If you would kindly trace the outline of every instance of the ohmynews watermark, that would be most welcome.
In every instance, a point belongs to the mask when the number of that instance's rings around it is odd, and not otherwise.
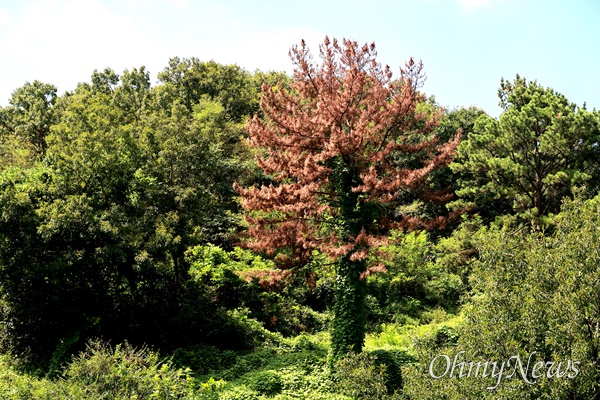
[[[519,378],[529,384],[535,384],[537,380],[545,376],[549,379],[565,378],[574,379],[580,372],[580,361],[567,360],[563,361],[535,361],[536,352],[531,353],[525,364],[517,354],[503,361],[468,361],[463,358],[465,351],[459,351],[452,360],[449,355],[441,354],[432,359],[429,365],[429,375],[435,379],[446,377],[467,378],[486,378],[490,377],[496,379],[495,385],[486,388],[492,390],[498,387],[503,379]]]

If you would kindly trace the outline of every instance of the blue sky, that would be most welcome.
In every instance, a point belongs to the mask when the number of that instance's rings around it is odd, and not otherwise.
[[[315,54],[325,35],[376,43],[380,62],[390,65],[395,72],[410,56],[423,60],[428,78],[423,90],[448,108],[477,105],[495,117],[499,115],[497,92],[501,76],[512,80],[517,73],[563,94],[577,104],[600,109],[600,0],[541,1],[525,0],[489,0],[287,1],[282,0],[234,1],[173,0],[169,1],[35,0],[0,0],[0,105],[5,106],[13,90],[28,81],[39,80],[56,85],[61,93],[75,88],[77,82],[88,81],[94,69],[113,68],[117,73],[144,65],[152,72],[153,82],[172,56],[191,57],[223,63],[235,63],[250,71],[257,69],[292,71],[287,51],[304,38]]]

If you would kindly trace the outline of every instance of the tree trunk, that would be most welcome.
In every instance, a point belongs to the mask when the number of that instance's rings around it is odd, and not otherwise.
[[[333,359],[336,360],[341,358],[351,351],[356,353],[361,352],[364,343],[366,319],[365,303],[366,289],[366,281],[360,278],[360,274],[364,271],[365,266],[364,262],[350,261],[349,255],[338,260],[336,267],[336,277],[335,296],[334,315],[332,324],[331,343],[331,350]]]

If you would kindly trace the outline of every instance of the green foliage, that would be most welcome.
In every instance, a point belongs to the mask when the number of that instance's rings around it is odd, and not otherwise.
[[[325,329],[329,320],[326,314],[320,313],[301,303],[304,299],[304,293],[310,289],[303,288],[296,293],[294,288],[282,288],[278,286],[269,286],[270,273],[275,272],[275,266],[273,262],[254,254],[250,251],[236,248],[229,253],[217,246],[209,244],[191,248],[186,253],[186,261],[190,264],[189,274],[194,281],[205,286],[210,295],[221,305],[229,310],[240,309],[247,309],[250,317],[262,322],[267,329],[287,335],[297,334],[303,331],[313,332]]]
[[[249,271],[268,271],[275,268],[273,261],[267,260],[249,251],[236,247],[233,251],[228,252],[217,246],[210,244],[192,247],[186,253],[187,261],[190,265],[190,275],[195,279],[210,282],[214,282],[217,286],[225,283],[221,282],[232,278],[231,273],[243,273]]]
[[[74,212],[68,208],[72,200],[63,203],[63,219],[59,220],[56,214],[44,215],[38,213],[40,206],[48,196],[47,182],[51,173],[47,168],[39,167],[26,170],[11,167],[0,172],[0,202],[2,211],[0,221],[0,272],[3,278],[0,285],[5,306],[4,322],[6,335],[3,345],[26,358],[39,358],[50,357],[60,339],[74,337],[78,330],[87,328],[94,322],[87,319],[90,310],[96,307],[107,295],[103,282],[96,280],[87,268],[81,268],[82,255],[81,248],[58,248],[58,241],[45,241],[39,232],[45,217],[55,224],[61,224],[61,235],[70,236],[75,229],[83,223],[82,213]],[[95,301],[80,302],[83,291]],[[72,281],[74,275],[78,275],[76,283]],[[96,265],[92,260],[86,267]],[[49,316],[53,324],[47,323]],[[111,271],[109,266],[104,271]],[[38,352],[32,355],[31,350]]]
[[[600,365],[599,359],[600,337],[597,330],[600,325],[600,306],[598,302],[600,266],[600,197],[585,202],[580,199],[566,202],[557,218],[557,224],[552,235],[545,237],[537,233],[532,234],[509,227],[488,231],[479,249],[481,260],[475,264],[472,276],[473,293],[464,311],[465,318],[456,346],[440,348],[431,342],[423,342],[420,363],[405,374],[407,391],[411,399],[440,398],[456,399],[463,398],[595,398],[599,397]],[[525,362],[532,356],[532,365],[539,361],[561,363],[564,370],[568,362],[579,362],[577,376],[548,376],[546,367],[534,384],[528,384],[520,375],[513,379],[475,378],[450,378],[432,379],[427,372],[428,364],[436,355],[447,354],[450,358],[464,351],[466,359],[507,361],[515,355]],[[526,375],[532,380],[531,367]],[[492,391],[485,388],[498,386]]]
[[[439,229],[429,231],[429,238],[436,242],[438,238],[448,236],[460,221],[457,216],[466,210],[462,207],[456,205],[451,208],[451,203],[446,203],[447,200],[456,200],[455,192],[459,189],[457,182],[459,175],[448,166],[441,166],[431,172],[418,187],[400,194],[406,204],[396,212],[405,212],[409,215],[431,221],[441,217],[447,218]],[[448,111],[435,102],[435,98],[429,98],[427,102],[420,104],[419,110],[431,114],[441,114],[437,125],[434,130],[433,137],[440,143],[448,143],[454,139],[459,134],[460,141],[464,141],[474,129],[475,122],[480,116],[485,115],[484,111],[476,107],[460,108]],[[403,155],[398,161],[403,165],[409,165],[415,167],[420,166],[420,159],[426,156],[426,149],[418,152]],[[436,194],[443,201],[427,201],[419,200],[418,194],[429,191]],[[414,137],[419,137],[420,133],[415,133]],[[422,139],[432,139],[425,135]]]
[[[220,398],[231,398],[236,395],[256,398],[299,399],[311,400],[316,399],[348,399],[344,396],[336,395],[337,391],[332,386],[329,372],[326,366],[329,342],[327,333],[323,332],[316,336],[303,334],[293,338],[282,338],[276,342],[265,341],[263,346],[255,349],[250,352],[236,352],[233,359],[229,359],[222,365],[217,362],[212,363],[212,370],[205,372],[201,380],[212,378],[225,380],[227,383],[223,390],[218,391]],[[217,360],[205,350],[196,354],[197,358],[206,357]],[[279,393],[273,396],[264,394],[271,391]]]
[[[228,389],[223,392],[219,394],[219,400],[254,400],[259,397],[259,393],[248,388],[244,386],[235,386],[234,388]]]
[[[352,190],[364,176],[348,161],[357,154],[354,150],[327,161],[331,171],[329,203],[335,210],[320,229],[335,233],[343,240],[354,238],[384,215],[429,218],[449,215],[443,204],[420,203],[419,196],[447,187],[461,196],[455,210],[471,207],[476,216],[453,222],[439,234],[394,232],[384,250],[387,273],[361,277],[371,259],[341,257],[333,267],[326,255],[310,248],[304,264],[294,266],[296,274],[282,279],[273,262],[231,243],[243,227],[234,185],[271,184],[273,177],[260,174],[244,141],[243,120],[259,111],[259,91],[264,82],[292,93],[289,78],[282,73],[249,73],[237,66],[174,58],[159,76],[160,83],[153,88],[145,67],[129,69],[119,75],[109,68],[92,73],[91,81],[58,98],[54,86],[35,81],[15,90],[8,106],[0,109],[0,399],[149,399],[153,398],[236,399],[303,399],[396,398],[402,388],[405,398],[600,398],[599,327],[600,199],[567,201],[559,214],[558,203],[578,185],[587,184],[586,196],[597,193],[600,183],[600,113],[577,107],[555,92],[517,77],[514,83],[502,81],[500,95],[504,113],[497,121],[474,107],[446,112],[430,137],[417,133],[407,144],[434,137],[447,144],[460,129],[463,140],[453,168],[439,167],[413,190],[396,194],[402,207],[390,210]],[[545,361],[578,360],[582,365],[576,379],[543,379],[531,386],[518,379],[503,381],[495,391],[486,389],[494,379],[430,379],[427,363],[440,354],[457,355],[462,350],[487,359],[506,359],[515,353],[525,358],[534,351]],[[391,155],[397,165],[420,169],[427,148],[412,153]],[[552,220],[552,232],[531,234],[510,222],[526,218],[541,227]],[[440,111],[433,101],[417,105],[417,110],[431,116]],[[121,344],[114,346],[86,339],[100,336]],[[165,360],[143,344],[155,346],[173,358]],[[466,301],[462,316],[454,317],[463,295]],[[371,233],[387,234],[383,225]]]
[[[397,360],[395,352],[379,349],[380,350],[369,351],[368,353],[373,359],[374,363],[385,367],[385,384],[388,394],[393,394],[402,389],[403,384],[401,370],[399,361]]]
[[[203,383],[201,383],[200,387],[201,391],[206,392],[217,392],[223,389],[226,384],[227,383],[223,380],[215,380],[215,379],[211,377],[207,382]]]
[[[446,314],[442,310],[438,309],[430,313],[429,319],[420,321],[409,319],[402,324],[382,324],[377,331],[368,335],[366,341],[366,346],[368,350],[377,349],[393,351],[396,359],[402,364],[406,364],[415,361],[414,357],[414,353],[420,351],[421,348],[433,348],[437,349],[446,346],[455,346],[459,338],[459,327],[463,320],[461,316],[454,316]],[[423,317],[427,314],[423,312]]]
[[[11,166],[18,166],[23,167],[30,166],[36,158],[34,149],[26,144],[19,138],[9,134],[0,134],[0,169],[1,169]],[[5,109],[0,107],[0,117],[1,119]]]
[[[173,98],[178,98],[190,111],[204,96],[222,105],[229,119],[236,122],[242,122],[247,117],[259,111],[259,97],[261,85],[265,82],[274,83],[278,81],[288,81],[288,77],[281,73],[266,73],[258,72],[253,75],[236,65],[222,65],[213,61],[203,62],[195,58],[185,59],[176,57],[169,60],[169,65],[158,76],[159,80],[164,84],[161,88],[159,101],[169,101]]]
[[[464,278],[457,274],[460,270],[455,264],[458,260],[450,259],[453,249],[435,245],[430,241],[426,232],[413,232],[406,234],[395,232],[391,238],[393,243],[382,248],[385,255],[384,263],[388,272],[383,274],[378,274],[368,278],[368,290],[377,302],[371,307],[378,309],[376,313],[371,312],[372,323],[377,323],[396,321],[401,322],[407,318],[418,318],[421,313],[431,308],[443,307],[449,310],[456,309],[460,296],[464,293],[465,287],[463,282]],[[441,243],[450,239],[439,239]]]
[[[142,68],[126,71],[120,76],[110,69],[93,73],[91,84],[82,83],[73,91],[57,99],[54,87],[35,82],[15,91],[11,106],[0,111],[0,152],[11,151],[16,157],[2,159],[0,175],[0,267],[3,300],[7,303],[3,344],[46,368],[50,362],[55,373],[71,353],[82,349],[87,337],[99,335],[120,340],[127,338],[138,344],[146,342],[162,346],[178,347],[203,341],[219,343],[217,327],[228,326],[230,330],[224,341],[239,338],[243,328],[234,323],[224,323],[228,318],[198,282],[189,282],[188,266],[183,254],[188,247],[209,241],[227,245],[229,235],[240,227],[232,184],[236,180],[241,182],[252,177],[250,156],[241,141],[242,126],[231,119],[218,99],[199,97],[187,108],[181,105],[182,99],[161,97],[165,87],[150,88],[149,72]],[[25,159],[30,150],[46,156],[38,166]],[[236,89],[231,87],[228,94],[241,105],[245,100],[234,95]],[[193,327],[194,331],[182,330],[181,326]]]
[[[581,184],[590,179],[597,156],[597,146],[600,136],[600,114],[576,107],[563,96],[534,82],[529,82],[517,75],[514,83],[502,80],[499,95],[504,111],[498,120],[483,115],[476,122],[474,131],[460,144],[457,158],[451,166],[454,171],[460,174],[458,195],[468,202],[474,202],[480,207],[496,208],[513,213],[542,225],[547,223],[545,217],[558,212],[562,196],[570,196],[572,187]],[[510,209],[506,209],[506,200]]]
[[[377,363],[375,357],[364,352],[358,354],[350,353],[345,357],[335,363],[334,374],[336,382],[336,387],[339,392],[352,398],[369,399],[381,399],[386,398],[388,394],[388,390],[386,386],[386,365],[382,363]]]
[[[232,350],[225,350],[204,344],[199,344],[186,349],[182,348],[176,349],[172,355],[172,360],[176,365],[181,367],[185,366],[191,368],[195,374],[206,375],[215,369],[215,365],[223,369],[227,369],[235,364],[237,360],[236,353]]]
[[[161,361],[158,354],[145,348],[136,349],[127,343],[117,345],[113,348],[99,341],[92,341],[88,345],[86,350],[75,358],[68,366],[65,372],[65,379],[79,382],[85,389],[85,395],[98,399],[127,399],[131,398],[146,399],[192,399],[194,392],[194,383],[189,370],[175,369],[170,361]]]
[[[59,342],[50,359],[47,376],[51,377],[56,376],[61,372],[63,368],[71,358],[74,349],[78,344],[80,340],[80,335],[78,333],[73,336],[69,338],[61,339]]]
[[[8,356],[0,356],[0,397],[7,400],[78,399],[86,400],[107,399],[197,399],[197,395],[208,390],[203,385],[198,393],[189,370],[175,369],[169,361],[161,361],[158,354],[145,348],[137,349],[126,343],[112,347],[98,341],[91,341],[86,349],[68,365],[62,378],[54,380],[36,378],[17,371]],[[211,387],[219,387],[223,385],[219,382],[213,382]]]
[[[253,390],[263,395],[272,396],[281,392],[283,387],[282,381],[281,377],[279,373],[275,371],[263,371],[247,376],[248,382],[248,386]]]
[[[367,337],[366,341],[367,347],[386,348],[407,348],[411,345],[412,339],[405,333],[410,332],[417,323],[414,319],[411,321],[407,321],[401,326],[393,324],[381,324],[378,332],[373,333]]]
[[[478,257],[477,244],[485,235],[486,229],[483,225],[482,218],[478,216],[470,218],[464,215],[460,224],[452,233],[450,236],[439,239],[434,248],[434,252],[436,256],[435,263],[443,270],[460,277],[463,282],[467,282],[471,269],[471,265]]]
[[[46,84],[36,80],[32,83],[28,82],[13,92],[7,108],[0,108],[0,138],[5,138],[11,136],[18,139],[27,145],[32,146],[38,155],[43,155],[47,146],[46,141],[46,137],[50,131],[50,127],[55,123],[57,115],[54,108],[57,98],[55,85]]]
[[[335,300],[333,309],[334,315],[331,327],[332,355],[332,359],[338,359],[350,351],[356,352],[360,352],[363,346],[366,329],[366,309],[365,305],[366,291],[366,280],[360,279],[360,275],[365,268],[364,263],[349,260],[349,257],[345,257],[336,262],[336,277]]]
[[[54,382],[48,379],[39,379],[23,373],[16,368],[13,361],[9,355],[0,355],[0,398],[8,400],[52,400],[60,398],[68,398],[69,394],[78,393],[78,385],[63,385],[60,383]],[[81,396],[77,399],[86,399],[86,397]]]
[[[464,139],[468,137],[470,133],[474,131],[476,120],[483,115],[485,115],[485,111],[476,107],[472,106],[471,107],[459,108],[447,112],[440,120],[437,129],[437,134],[440,138],[440,140],[447,141],[453,138],[457,133],[461,133],[461,139]]]

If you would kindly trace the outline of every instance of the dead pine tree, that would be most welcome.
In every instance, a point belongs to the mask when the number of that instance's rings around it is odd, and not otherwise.
[[[377,249],[385,243],[391,229],[428,228],[445,224],[445,216],[426,220],[397,211],[410,192],[423,199],[442,202],[448,200],[447,192],[423,189],[428,177],[435,169],[449,164],[460,137],[441,144],[433,133],[440,113],[418,109],[425,97],[418,91],[424,77],[422,64],[410,59],[400,71],[399,79],[393,80],[391,70],[376,61],[375,44],[361,46],[350,40],[337,41],[326,38],[320,49],[320,64],[314,61],[304,41],[291,49],[290,56],[295,66],[293,79],[289,85],[263,86],[261,101],[262,118],[256,115],[248,122],[249,144],[256,149],[258,165],[271,180],[270,184],[243,188],[237,185],[248,225],[246,246],[258,252],[274,255],[284,269],[307,262],[314,250],[326,254],[334,262],[336,277],[334,316],[332,326],[332,355],[335,360],[351,351],[361,352],[365,336],[365,277],[371,273],[386,270],[377,260]]]

